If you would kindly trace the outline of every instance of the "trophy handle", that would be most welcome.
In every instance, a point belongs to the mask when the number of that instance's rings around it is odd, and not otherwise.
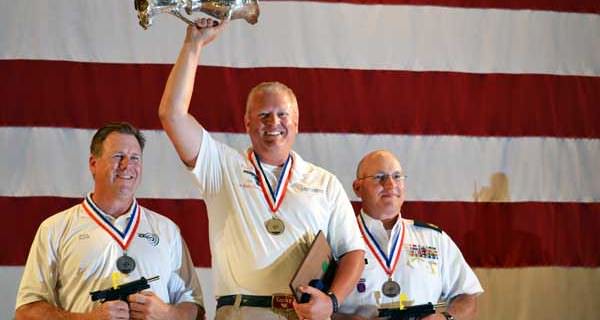
[[[193,21],[186,17],[181,14],[177,9],[172,9],[174,10],[170,10],[168,13],[180,19],[189,25],[190,25],[194,26],[195,24]]]

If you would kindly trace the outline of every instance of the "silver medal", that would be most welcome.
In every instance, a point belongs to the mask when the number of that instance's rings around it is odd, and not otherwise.
[[[393,298],[399,295],[401,291],[401,289],[400,285],[396,282],[390,279],[383,284],[381,289],[383,294],[387,297]]]
[[[269,233],[274,235],[278,235],[284,232],[285,228],[284,222],[280,219],[274,217],[265,222],[265,224],[266,228]]]
[[[128,274],[134,270],[136,266],[135,260],[127,255],[125,253],[124,255],[118,258],[116,262],[117,269],[121,272],[125,274]]]

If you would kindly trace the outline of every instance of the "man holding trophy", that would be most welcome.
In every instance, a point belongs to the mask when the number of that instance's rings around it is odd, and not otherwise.
[[[279,82],[261,83],[251,90],[247,99],[244,123],[252,144],[247,150],[239,151],[215,140],[188,111],[199,59],[204,47],[214,40],[227,26],[229,17],[222,23],[209,18],[202,18],[189,26],[180,53],[168,79],[159,108],[159,117],[180,158],[195,176],[202,196],[208,208],[210,242],[215,291],[218,297],[216,319],[328,319],[354,287],[364,267],[364,248],[350,202],[340,182],[333,174],[304,160],[291,149],[298,131],[299,113],[296,98],[292,90]],[[296,303],[289,287],[290,281],[305,255],[309,244],[320,230],[324,232],[338,262],[337,271],[328,293],[309,286],[298,289],[311,296],[308,303]]]

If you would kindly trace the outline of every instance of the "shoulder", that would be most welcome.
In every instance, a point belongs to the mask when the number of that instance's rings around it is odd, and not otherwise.
[[[301,172],[302,172],[325,175],[332,175],[330,172],[323,168],[313,163],[307,161],[302,158],[298,153],[294,152],[293,152],[295,164],[294,165],[297,170]]]
[[[82,221],[88,217],[81,204],[77,204],[69,208],[60,212],[51,215],[42,221],[39,226],[36,233],[36,239],[46,242],[47,241],[58,241],[66,235],[69,234],[71,229],[78,229],[83,222]]]
[[[319,181],[324,184],[328,185],[335,184],[340,184],[340,183],[336,176],[331,172],[324,168],[317,165],[304,160],[295,152],[295,170],[299,173],[304,177],[312,181]]]
[[[60,212],[53,214],[45,219],[40,225],[40,228],[57,228],[63,227],[69,224],[71,220],[76,219],[79,215],[84,213],[83,207],[79,203],[71,207]]]
[[[178,226],[175,224],[176,223],[166,216],[158,213],[145,207],[142,207],[144,212],[145,217],[150,224],[156,224],[161,226],[170,228],[174,229],[178,231]]]
[[[442,233],[443,230],[438,226],[434,224],[430,223],[420,220],[411,220],[413,221],[413,225],[418,228],[424,228],[428,229],[433,230],[439,233]]]
[[[244,151],[238,150],[228,144],[231,143],[238,145],[235,141],[230,141],[227,135],[218,133],[211,133],[202,127],[202,131],[201,146],[199,152],[198,157],[213,157],[222,161],[224,156],[238,158],[242,159],[246,159],[246,155]]]

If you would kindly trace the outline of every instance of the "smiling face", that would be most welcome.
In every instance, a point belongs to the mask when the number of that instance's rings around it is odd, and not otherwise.
[[[262,161],[274,165],[282,165],[290,154],[293,144],[298,133],[298,110],[296,100],[292,95],[291,90],[289,92],[275,85],[258,90],[254,90],[249,97],[245,118],[245,126],[252,142],[253,149],[259,156]]]
[[[361,160],[357,173],[358,177],[353,183],[353,189],[356,195],[362,199],[362,206],[365,213],[374,218],[385,222],[395,222],[405,198],[404,177],[402,168],[396,157],[391,153],[384,150],[380,150],[368,154]]]
[[[99,154],[90,156],[89,161],[89,166],[95,182],[94,195],[106,197],[114,199],[132,199],[141,180],[142,168],[142,150],[138,141],[134,135],[112,132],[104,140]]]

